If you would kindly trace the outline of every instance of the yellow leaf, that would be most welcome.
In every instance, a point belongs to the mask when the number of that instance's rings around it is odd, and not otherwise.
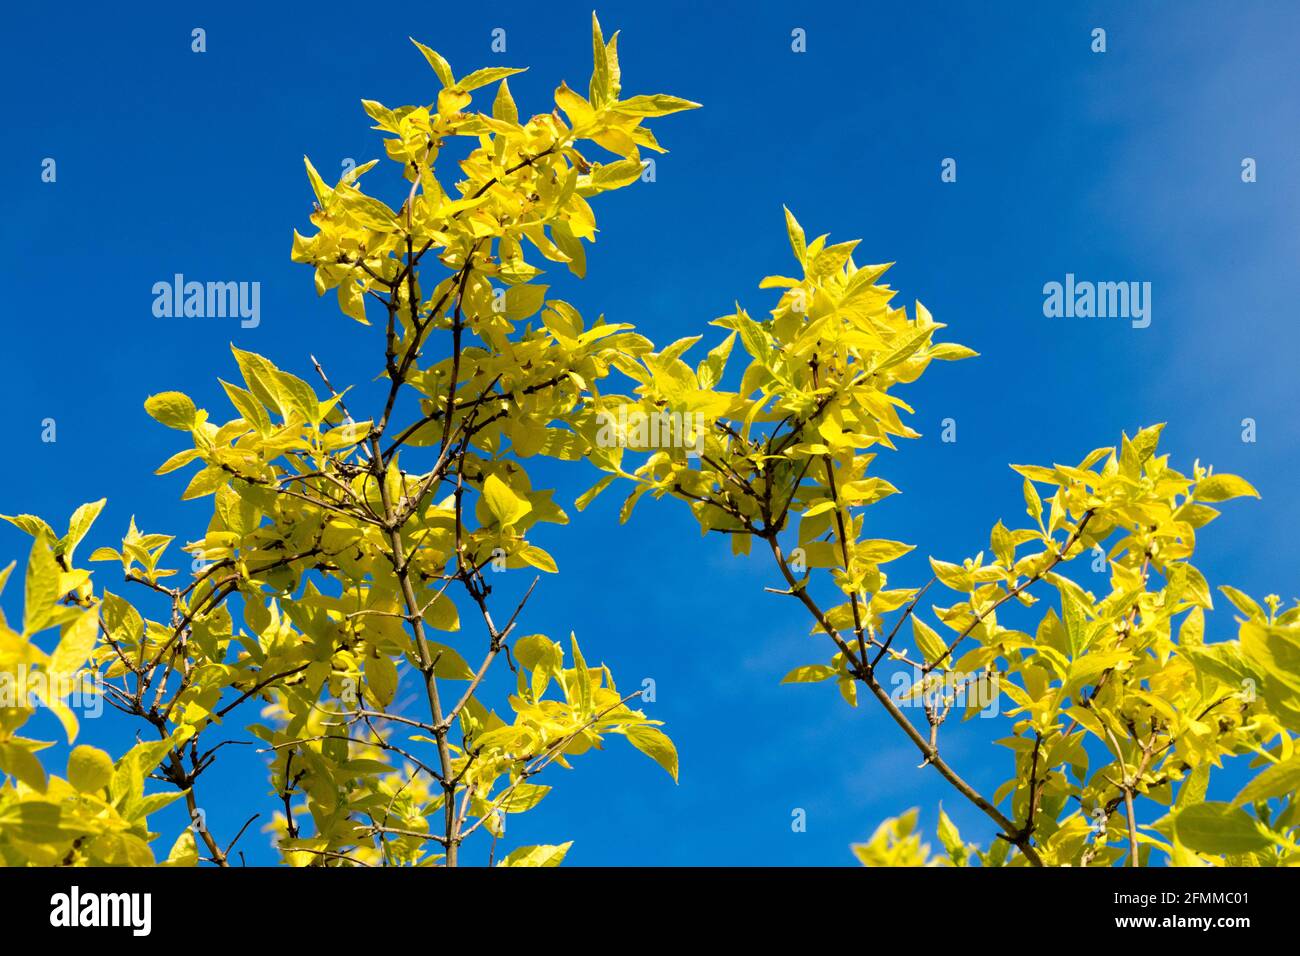
[[[370,324],[365,311],[365,293],[360,283],[352,279],[347,279],[339,284],[337,293],[340,310],[346,315],[364,325]]]
[[[540,310],[545,300],[546,293],[549,287],[545,285],[523,284],[509,287],[505,292],[505,317],[513,322],[521,321],[534,315]]]
[[[46,791],[47,781],[44,769],[27,744],[34,743],[20,738],[15,738],[8,742],[0,743],[0,770],[13,776],[26,785],[41,793]]]
[[[520,847],[513,851],[497,865],[504,867],[558,867],[572,845],[572,841],[559,845],[537,845]]]
[[[56,602],[61,595],[58,590],[61,572],[50,548],[48,539],[44,533],[38,535],[34,541],[27,566],[24,615],[24,632],[29,635],[34,634],[53,623],[59,610]]]
[[[381,709],[392,703],[397,691],[399,680],[395,665],[389,657],[382,655],[378,657],[367,659],[365,665],[365,674],[366,682]]]
[[[783,678],[781,683],[819,682],[833,677],[836,673],[835,669],[827,665],[816,664],[818,665],[804,665],[793,669]]]
[[[456,85],[466,91],[471,91],[487,85],[498,80],[503,80],[508,76],[526,72],[521,68],[493,67],[476,70],[462,78]]]
[[[67,779],[81,793],[95,793],[107,786],[113,775],[114,765],[110,756],[102,750],[88,745],[79,745],[72,750],[68,758]]]
[[[179,430],[188,431],[194,426],[197,410],[192,400],[181,392],[170,391],[150,396],[145,403],[145,409],[150,416],[168,427]]]
[[[1259,492],[1246,481],[1238,476],[1229,474],[1216,474],[1203,479],[1195,485],[1193,496],[1197,501],[1216,502],[1242,496],[1260,497]]]
[[[591,104],[585,99],[562,83],[555,91],[554,95],[556,104],[568,115],[570,123],[576,130],[589,126],[596,118]]]
[[[530,544],[521,549],[518,553],[519,558],[534,567],[549,573],[558,573],[558,567],[553,557],[543,549]]]
[[[873,564],[880,564],[895,560],[914,550],[914,546],[896,541],[880,539],[873,539],[859,542],[854,545],[853,552],[855,557]]]
[[[650,117],[665,115],[681,111],[700,108],[701,104],[670,95],[660,94],[635,96],[618,102],[616,107],[617,112]]]
[[[927,662],[933,663],[946,653],[947,646],[938,633],[914,615],[912,619],[913,635],[917,646],[921,651]]]
[[[482,490],[483,500],[487,508],[501,526],[512,525],[531,511],[532,506],[528,501],[518,496],[508,485],[495,475],[489,475],[484,482]]]
[[[804,231],[790,210],[783,206],[790,243],[796,257],[802,265],[806,254],[806,241]]]
[[[84,504],[75,510],[70,520],[68,533],[61,543],[63,555],[70,567],[75,549],[84,538],[107,502],[102,498],[95,502]]]
[[[65,678],[71,676],[86,662],[94,648],[98,637],[98,611],[90,610],[78,617],[65,631],[49,662],[49,673],[56,678]]]
[[[439,594],[428,605],[423,614],[424,621],[432,627],[445,631],[454,631],[459,629],[460,624],[456,604],[445,594]]]
[[[171,867],[183,867],[196,866],[198,862],[198,855],[197,844],[192,829],[186,828],[174,843],[170,851],[167,860],[161,865]]]
[[[678,757],[675,747],[670,739],[656,728],[648,725],[635,725],[627,728],[625,732],[627,737],[636,748],[653,759],[670,774],[674,781],[678,781]]]
[[[444,88],[454,85],[454,77],[448,63],[440,54],[416,40],[409,38],[414,45],[418,48],[438,76]]]
[[[592,104],[598,107],[604,106],[611,98],[611,73],[608,52],[597,17],[593,10],[592,19],[593,69],[589,87],[589,93]]]

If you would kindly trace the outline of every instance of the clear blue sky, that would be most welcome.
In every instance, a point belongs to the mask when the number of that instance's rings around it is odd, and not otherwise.
[[[670,343],[741,302],[757,313],[773,303],[758,278],[791,268],[780,205],[792,207],[810,234],[863,239],[858,261],[898,261],[891,280],[983,357],[937,367],[906,393],[924,437],[879,464],[904,494],[871,512],[876,532],[920,546],[895,568],[894,583],[924,581],[924,552],[955,560],[984,548],[993,521],[1021,515],[1020,483],[1006,463],[1069,461],[1146,423],[1168,421],[1165,444],[1185,468],[1196,456],[1252,480],[1264,499],[1236,504],[1200,537],[1210,583],[1295,595],[1300,518],[1296,303],[1300,298],[1300,89],[1295,63],[1300,10],[1291,3],[663,3],[601,5],[606,32],[618,29],[626,90],[684,95],[705,108],[661,121],[657,182],[623,191],[597,207],[601,232],[584,283],[557,276],[555,293]],[[183,477],[150,477],[179,441],[142,413],[146,394],[180,386],[206,406],[226,408],[216,378],[236,375],[228,343],[255,350],[308,378],[313,351],[337,382],[365,383],[380,366],[380,339],[314,296],[310,269],[289,262],[290,229],[305,229],[311,200],[300,157],[327,171],[383,153],[357,101],[370,97],[392,105],[432,100],[436,81],[406,35],[438,48],[460,73],[488,64],[532,67],[511,84],[522,111],[545,111],[559,79],[584,87],[590,71],[589,3],[379,7],[321,4],[17,5],[6,13],[0,72],[10,102],[0,166],[7,200],[0,224],[3,317],[0,512],[33,511],[59,524],[80,501],[109,497],[91,545],[112,543],[133,513],[145,530],[200,536],[207,506],[180,504]],[[761,590],[773,580],[763,562],[731,559],[724,539],[702,539],[684,508],[646,506],[620,529],[612,496],[543,540],[565,573],[545,580],[528,609],[524,632],[577,633],[589,658],[607,660],[630,688],[649,675],[682,761],[680,786],[619,740],[550,780],[558,789],[510,832],[510,843],[574,841],[572,864],[841,864],[881,818],[919,804],[928,829],[940,798],[969,838],[988,839],[991,828],[929,771],[878,708],[847,709],[831,685],[779,686],[788,668],[828,657],[797,607]],[[191,278],[261,282],[261,326],[243,330],[233,320],[153,318],[151,286],[179,271]],[[1042,286],[1069,273],[1083,279],[1152,282],[1152,324],[1043,317]],[[250,801],[267,816],[275,809],[258,756],[227,747],[225,768],[203,780],[210,825],[230,839]],[[981,789],[992,790],[1011,767],[988,721],[949,730],[947,756]],[[571,502],[594,477],[584,466],[555,472],[557,499]],[[127,727],[107,719],[85,725],[83,739],[121,750]],[[28,538],[0,526],[0,564],[26,555]],[[273,860],[266,835],[250,833],[241,844],[252,863]],[[1230,634],[1231,608],[1210,616],[1212,636]],[[957,443],[939,442],[941,419],[957,419]],[[191,53],[191,28],[207,29],[207,53]],[[507,30],[507,54],[490,52],[492,28]],[[1107,30],[1107,53],[1090,52],[1092,28]],[[808,810],[807,833],[790,832],[794,807]],[[940,182],[943,158],[957,159],[957,183]],[[1257,160],[1258,182],[1241,182],[1242,158]],[[41,421],[57,419],[57,443],[41,443]],[[807,30],[807,53],[791,52],[793,28]],[[57,160],[57,183],[41,182],[43,158]],[[1258,442],[1240,441],[1245,417],[1257,421]],[[4,610],[15,617],[21,588],[10,587]],[[159,816],[174,837],[182,816]]]

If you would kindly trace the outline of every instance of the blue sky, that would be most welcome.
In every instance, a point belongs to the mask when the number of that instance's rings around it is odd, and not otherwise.
[[[924,582],[924,553],[955,560],[985,548],[990,525],[1023,513],[1019,482],[1006,463],[1070,461],[1147,423],[1166,420],[1165,447],[1188,470],[1194,457],[1252,480],[1264,498],[1237,504],[1201,535],[1201,566],[1213,584],[1295,595],[1299,449],[1295,304],[1300,298],[1300,136],[1295,48],[1300,9],[1288,3],[822,3],[664,3],[600,5],[605,31],[618,30],[626,91],[681,94],[705,109],[660,121],[657,181],[620,192],[596,208],[601,230],[584,283],[554,274],[554,293],[667,344],[741,303],[760,313],[775,301],[756,282],[791,267],[780,207],[788,203],[810,234],[863,239],[857,261],[898,261],[890,277],[906,301],[919,298],[979,360],[937,367],[906,392],[923,438],[882,459],[879,470],[905,493],[872,511],[873,533],[918,544],[917,553],[893,566],[895,584]],[[0,475],[0,512],[36,512],[58,525],[80,501],[109,497],[91,544],[110,544],[134,513],[142,528],[194,539],[206,524],[204,505],[178,502],[184,479],[151,474],[180,444],[141,410],[146,394],[181,387],[208,407],[225,407],[216,378],[235,376],[230,341],[309,378],[313,351],[337,383],[366,383],[380,367],[380,339],[314,296],[310,270],[288,261],[291,228],[305,229],[312,198],[300,162],[306,152],[325,173],[383,154],[357,101],[431,101],[436,81],[406,35],[438,48],[460,74],[487,64],[531,67],[510,84],[523,112],[544,112],[560,79],[582,88],[590,72],[589,3],[460,5],[453,15],[319,3],[61,7],[58,19],[28,4],[7,12],[0,76],[13,97],[0,164],[8,211],[0,221],[4,348],[0,352],[0,438],[11,457]],[[577,633],[589,658],[606,660],[629,688],[650,676],[682,762],[680,786],[619,740],[548,781],[561,786],[511,830],[510,843],[575,841],[572,864],[841,864],[881,818],[919,804],[928,829],[940,799],[969,838],[988,840],[991,827],[934,776],[878,708],[847,709],[831,685],[779,686],[788,668],[828,657],[795,605],[761,591],[774,580],[761,560],[731,559],[725,539],[703,539],[684,508],[646,505],[622,528],[611,495],[541,541],[562,565],[528,604],[525,632]],[[261,282],[261,325],[245,330],[232,320],[153,318],[151,286],[180,272],[191,278]],[[1152,283],[1152,323],[1044,318],[1042,285],[1065,277]],[[251,802],[268,817],[275,807],[253,748],[227,748],[228,763],[203,781],[210,825],[230,839]],[[991,791],[1011,769],[985,721],[948,730],[947,756],[977,787]],[[119,750],[130,729],[110,719],[86,724],[83,739]],[[583,466],[546,473],[568,503],[595,477]],[[26,556],[28,538],[0,526],[0,564]],[[241,841],[250,862],[273,861],[266,835]],[[1231,608],[1211,615],[1210,634],[1229,636]],[[207,53],[190,52],[192,28],[207,30]],[[494,27],[506,29],[507,54],[489,50]],[[1242,158],[1257,160],[1258,182],[1242,183]],[[792,809],[808,811],[807,833],[791,832]],[[956,419],[957,442],[939,441],[942,419]],[[1107,30],[1107,52],[1090,52],[1093,28]],[[957,182],[940,182],[940,162],[957,160]],[[57,420],[57,443],[40,441],[44,418]],[[57,160],[57,182],[40,181],[44,158]],[[807,52],[791,51],[792,29],[806,30]],[[1258,441],[1241,441],[1242,419],[1257,422]],[[21,589],[11,587],[3,607],[14,618]]]

